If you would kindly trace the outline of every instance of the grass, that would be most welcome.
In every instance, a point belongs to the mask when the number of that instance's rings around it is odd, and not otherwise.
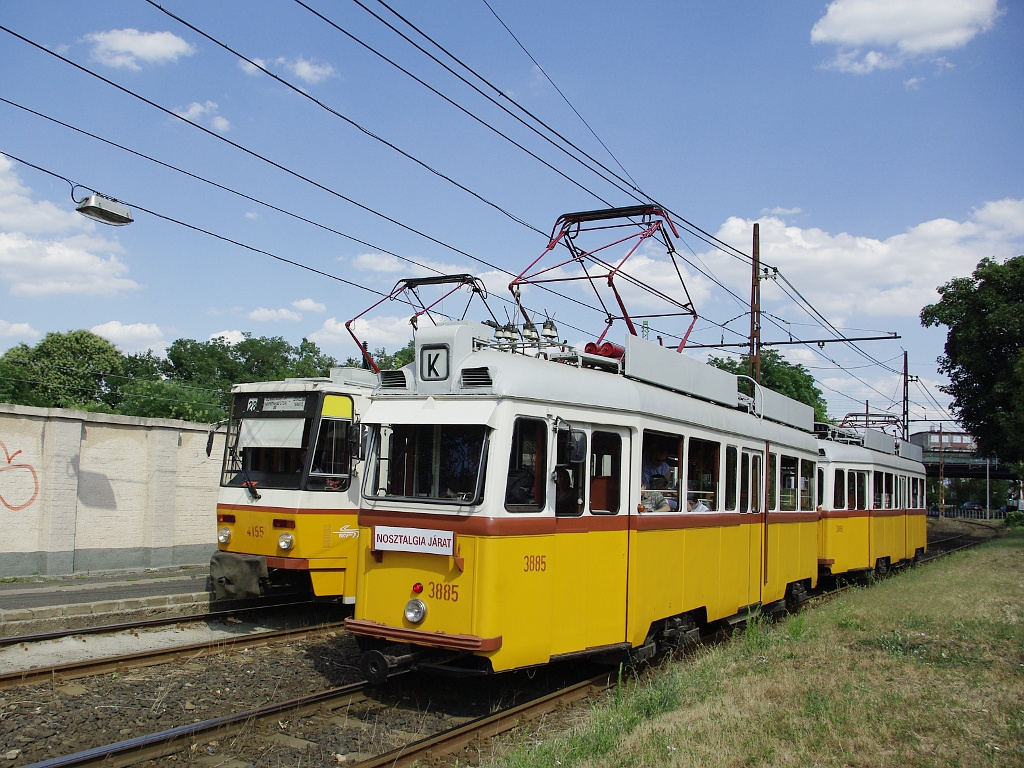
[[[543,741],[531,733],[491,758],[490,765],[512,768],[654,766],[944,766],[1024,766],[1024,531],[1019,529],[1002,539],[850,592],[829,603],[774,624],[755,618],[732,643],[700,650],[642,680],[629,679],[570,730]]]

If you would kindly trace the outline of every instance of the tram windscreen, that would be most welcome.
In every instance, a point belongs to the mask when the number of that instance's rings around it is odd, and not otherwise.
[[[483,497],[487,442],[487,429],[482,425],[465,425],[457,424],[429,425],[383,425],[378,428],[364,492],[367,497],[413,500],[419,502],[439,502],[455,504],[479,504]]]
[[[225,486],[280,489],[343,490],[348,487],[350,474],[349,432],[351,419],[328,418],[326,412],[317,420],[322,401],[319,393],[276,394],[270,395],[238,393],[235,397],[228,435],[221,484]],[[312,454],[314,430],[317,438]]]

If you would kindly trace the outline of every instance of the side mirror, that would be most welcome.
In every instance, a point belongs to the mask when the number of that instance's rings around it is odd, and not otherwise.
[[[365,447],[364,430],[360,422],[354,421],[348,425],[348,434],[349,452],[353,462],[361,460],[365,458]]]
[[[568,463],[576,464],[585,462],[587,458],[587,444],[586,433],[580,430],[566,429],[560,429],[557,434],[557,463],[561,465]]]
[[[206,449],[206,454],[209,458],[212,454],[212,450],[215,434],[215,430],[211,430],[208,434]]]

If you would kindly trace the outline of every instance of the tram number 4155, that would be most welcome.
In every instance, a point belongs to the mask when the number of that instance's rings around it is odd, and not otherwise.
[[[546,555],[524,555],[524,572],[541,572],[546,571]]]

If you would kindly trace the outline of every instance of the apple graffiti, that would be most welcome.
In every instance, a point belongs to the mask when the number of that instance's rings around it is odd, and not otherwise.
[[[35,468],[29,464],[17,464],[13,463],[16,457],[23,452],[19,449],[11,454],[4,443],[0,440],[0,446],[3,450],[5,463],[0,466],[0,504],[12,511],[19,511],[26,508],[34,502],[38,494],[39,488],[38,478]]]

